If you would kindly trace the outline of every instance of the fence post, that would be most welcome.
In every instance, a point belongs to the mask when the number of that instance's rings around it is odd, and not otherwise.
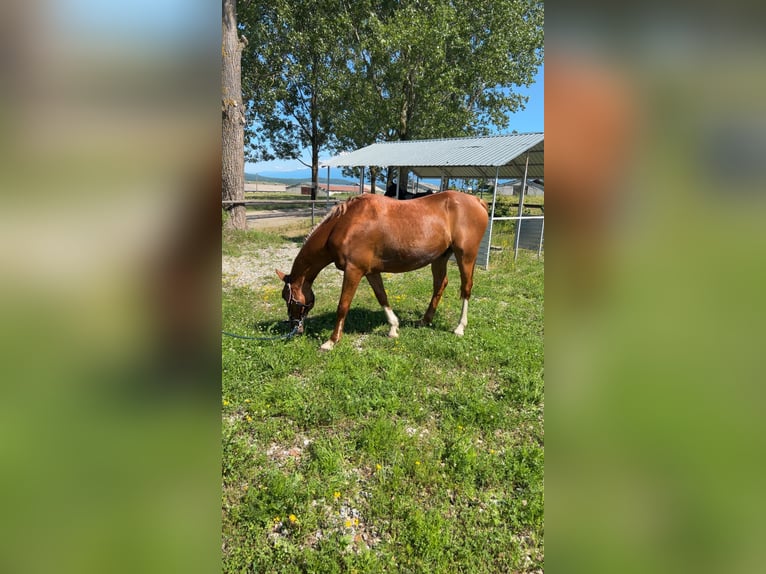
[[[514,261],[516,260],[517,256],[523,217],[523,207],[525,190],[527,183],[529,152],[527,152],[526,157],[525,168],[519,199],[519,206],[518,215],[519,217],[516,229],[516,233],[514,251]]]

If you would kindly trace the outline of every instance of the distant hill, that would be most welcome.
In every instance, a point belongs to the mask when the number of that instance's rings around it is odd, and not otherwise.
[[[306,178],[298,177],[282,177],[272,176],[265,174],[257,174],[245,173],[245,182],[254,182],[256,181],[266,183],[282,183],[288,186],[296,184],[311,182],[310,176]],[[330,178],[330,183],[337,185],[358,185],[358,180],[351,180],[340,178]],[[319,177],[319,183],[326,183],[327,181],[326,177]]]

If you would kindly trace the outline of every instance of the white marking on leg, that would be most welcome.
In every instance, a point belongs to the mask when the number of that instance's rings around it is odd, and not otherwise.
[[[384,311],[386,315],[387,321],[390,326],[388,337],[393,338],[398,337],[398,333],[399,323],[398,319],[390,307],[383,307]]]
[[[467,318],[468,306],[468,299],[462,299],[462,311],[460,320],[458,325],[453,332],[459,336],[463,336],[464,332],[464,328],[466,327],[468,322]]]

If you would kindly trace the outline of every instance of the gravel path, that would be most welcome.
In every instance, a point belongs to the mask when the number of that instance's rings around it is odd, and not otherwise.
[[[223,289],[234,287],[247,287],[256,290],[269,286],[275,289],[280,285],[274,269],[279,269],[288,273],[300,248],[299,245],[291,246],[265,248],[236,257],[228,256],[222,256],[222,283]],[[315,290],[324,286],[339,288],[342,284],[343,274],[331,264],[320,273],[315,286]]]
[[[273,286],[277,285],[278,279],[275,273],[275,268],[289,273],[293,261],[301,247],[296,245],[283,247],[267,248],[238,257],[222,256],[222,276],[224,288],[229,287],[248,287],[257,289],[269,284]]]

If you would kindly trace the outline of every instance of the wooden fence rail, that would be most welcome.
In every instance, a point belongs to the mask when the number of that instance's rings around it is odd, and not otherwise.
[[[317,209],[328,208],[341,202],[341,200],[324,198],[313,200],[309,199],[281,200],[260,199],[256,200],[249,199],[241,200],[222,200],[222,205],[266,206],[277,205],[294,205],[310,207],[310,211],[297,209],[279,213],[266,213],[258,215],[248,215],[248,219],[261,219],[281,217],[299,217],[303,216],[308,217],[310,214],[312,227],[315,222],[315,213]],[[318,202],[323,205],[317,206]]]

